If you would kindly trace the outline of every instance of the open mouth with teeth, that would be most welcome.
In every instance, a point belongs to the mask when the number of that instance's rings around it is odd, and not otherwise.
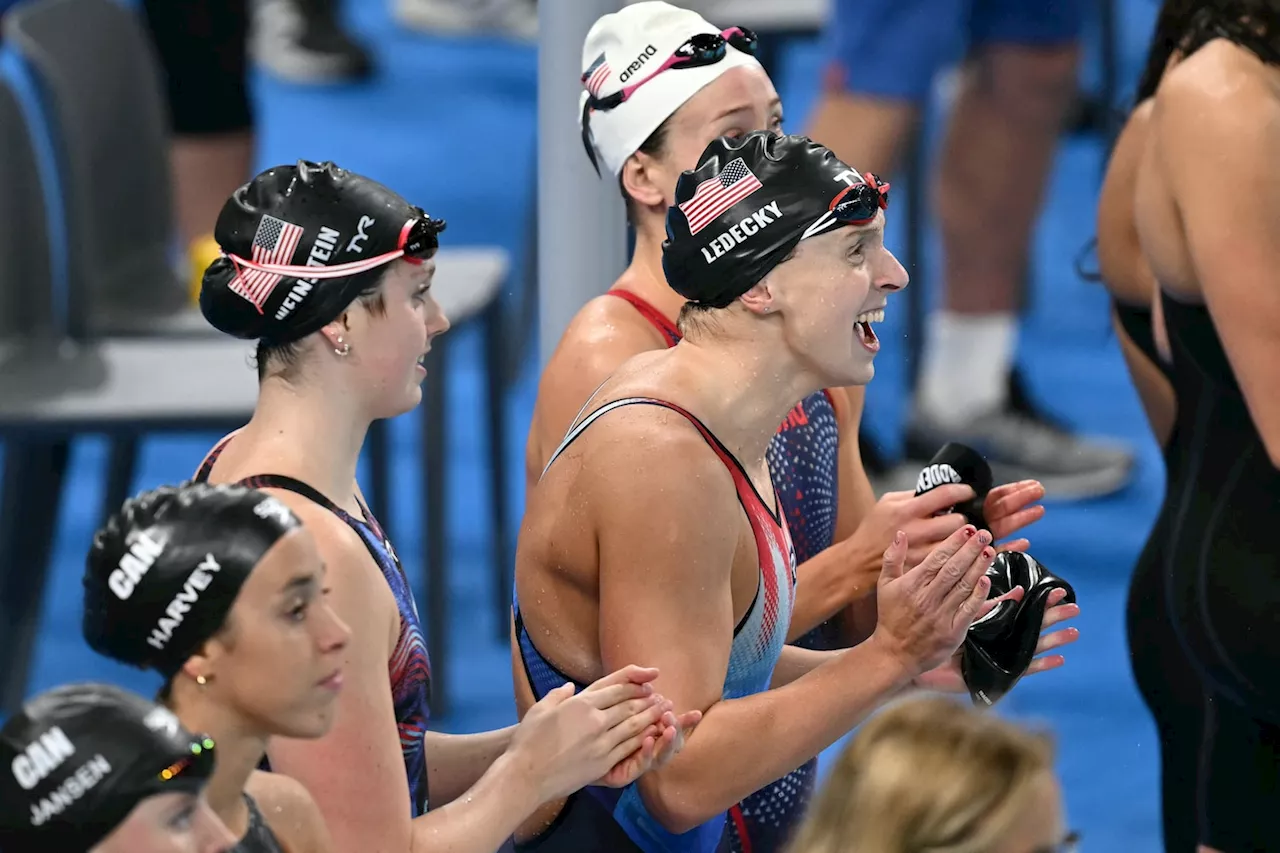
[[[882,308],[861,313],[856,319],[854,328],[859,341],[866,350],[873,353],[879,351],[880,343],[872,327],[873,323],[883,322],[885,314]]]

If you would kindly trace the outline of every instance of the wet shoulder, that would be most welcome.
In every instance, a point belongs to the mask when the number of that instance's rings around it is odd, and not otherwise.
[[[1250,51],[1225,39],[1218,39],[1208,43],[1170,69],[1163,79],[1155,95],[1156,112],[1162,121],[1183,120],[1207,130],[1214,130],[1213,126],[1202,123],[1210,116],[1244,124],[1258,124],[1258,112],[1242,111],[1242,106],[1270,112],[1280,106],[1280,70],[1265,63]]]
[[[285,489],[263,488],[263,492],[274,496],[291,509],[314,538],[326,569],[326,580],[331,591],[330,602],[353,630],[384,631],[388,634],[388,655],[394,646],[399,625],[399,613],[394,596],[379,567],[359,533],[345,520],[333,512],[304,496]]]
[[[629,303],[622,299],[605,294],[592,299],[571,320],[549,362],[547,373],[559,368],[575,369],[584,364],[600,364],[606,375],[631,356],[651,350],[666,349],[666,343],[660,332]]]
[[[245,793],[254,800],[268,828],[288,851],[304,851],[308,853],[327,853],[331,848],[329,838],[322,815],[307,789],[298,781],[278,773],[255,771],[246,783]]]

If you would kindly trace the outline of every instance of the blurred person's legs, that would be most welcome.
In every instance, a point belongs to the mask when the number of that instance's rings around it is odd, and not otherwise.
[[[211,235],[218,215],[227,197],[251,176],[254,152],[254,117],[247,84],[246,43],[248,32],[247,0],[143,0],[144,13],[164,69],[172,131],[171,162],[178,235],[187,253],[195,282],[219,251]]]
[[[932,195],[943,239],[945,292],[940,310],[928,318],[920,379],[905,436],[908,458],[927,460],[945,441],[960,440],[982,449],[1000,480],[1038,479],[1057,497],[1097,495],[1115,489],[1126,481],[1132,460],[1126,452],[1081,441],[1036,414],[1016,410],[1010,395],[1017,325],[1030,244],[1063,119],[1075,92],[1079,33],[1085,0],[1067,0],[1050,4],[1010,0],[835,0],[828,35],[834,55],[810,134],[859,168],[892,174],[915,131],[938,74],[956,59],[966,56],[936,172],[931,177]]]
[[[278,77],[297,83],[314,84],[346,82],[367,78],[373,71],[373,62],[369,51],[349,34],[339,18],[338,0],[251,0],[253,13],[252,54],[255,61]]]
[[[537,11],[536,0],[390,0],[394,17],[405,27],[419,31],[440,34],[466,34],[475,33],[503,35],[523,40],[535,40],[537,36]]]

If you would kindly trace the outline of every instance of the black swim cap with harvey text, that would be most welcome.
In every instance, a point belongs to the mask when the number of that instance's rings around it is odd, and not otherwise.
[[[222,628],[240,590],[256,565],[278,540],[301,524],[288,508],[272,496],[240,486],[193,483],[178,487],[164,487],[129,500],[96,534],[85,566],[83,635],[90,646],[103,655],[134,666],[152,669],[171,679],[200,647]]]
[[[667,238],[663,245],[663,267],[669,286],[692,303],[724,308],[756,285],[791,253],[800,241],[852,220],[836,213],[852,187],[869,186],[875,176],[863,176],[840,160],[828,149],[802,136],[783,136],[767,131],[757,131],[740,138],[720,137],[705,149],[696,169],[682,173],[666,221]],[[877,182],[871,207],[885,207],[888,186]]]

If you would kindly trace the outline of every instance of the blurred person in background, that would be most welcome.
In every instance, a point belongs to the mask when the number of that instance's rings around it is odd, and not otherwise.
[[[213,226],[225,198],[251,175],[255,150],[255,115],[248,84],[247,50],[248,24],[246,0],[142,0],[142,11],[160,60],[168,106],[171,134],[171,167],[178,240],[187,263],[187,278],[194,298],[204,269],[218,254],[212,236]]]
[[[978,449],[990,461],[997,483],[1036,479],[1055,498],[1095,497],[1122,487],[1129,479],[1133,456],[1125,449],[1079,438],[1056,426],[1028,400],[1012,369],[1031,241],[1059,134],[1075,94],[1079,33],[1085,12],[1085,0],[1030,1],[1020,0],[832,0],[826,35],[832,55],[808,135],[878,174],[892,175],[915,132],[939,72],[965,53],[960,83],[932,184],[943,247],[944,303],[928,320],[919,382],[905,428],[905,451],[912,474],[945,442],[953,439]]]
[[[393,15],[400,24],[410,29],[438,35],[495,35],[523,41],[536,41],[538,29],[536,0],[390,0]]]
[[[237,0],[251,3],[252,25],[250,48],[254,61],[278,78],[298,84],[319,85],[354,82],[366,79],[374,72],[374,62],[369,49],[351,34],[342,20],[339,0]]]
[[[605,675],[578,696],[561,683],[520,726],[456,737],[429,731],[430,661],[409,579],[389,538],[363,499],[356,477],[358,459],[371,421],[403,414],[421,402],[425,358],[433,338],[450,327],[431,290],[442,222],[382,185],[333,165],[301,162],[264,171],[228,198],[214,232],[224,253],[206,272],[199,302],[209,324],[234,338],[257,341],[258,397],[251,422],[218,442],[197,471],[196,481],[245,485],[268,492],[297,516],[314,538],[330,590],[328,605],[352,631],[342,659],[344,680],[332,729],[316,741],[274,737],[266,749],[271,769],[302,781],[320,808],[338,851],[494,850],[544,801],[565,796],[590,782],[621,787],[678,750],[672,708],[649,687],[659,672],[630,665]]]
[[[1273,0],[1219,0],[1197,4],[1174,31],[1172,57],[1155,87],[1145,141],[1138,156],[1132,202],[1138,242],[1156,285],[1172,365],[1171,382],[1176,404],[1165,498],[1157,528],[1164,527],[1162,595],[1144,606],[1165,605],[1190,667],[1174,659],[1164,663],[1165,677],[1196,682],[1203,696],[1204,717],[1194,777],[1181,777],[1183,804],[1195,792],[1199,849],[1233,853],[1280,849],[1280,827],[1274,813],[1280,789],[1280,639],[1274,624],[1280,608],[1280,557],[1274,536],[1280,507],[1280,306],[1273,279],[1280,257],[1274,233],[1280,218],[1280,187],[1275,178],[1274,156],[1280,148],[1280,9]],[[1165,684],[1164,702],[1176,701],[1179,687]],[[1193,757],[1184,753],[1173,766],[1186,769]],[[1179,740],[1181,750],[1192,749],[1193,736]]]
[[[280,78],[302,84],[324,84],[350,82],[367,78],[375,67],[369,50],[344,26],[337,0],[253,0],[252,54],[256,62]],[[403,28],[435,36],[497,36],[530,43],[537,39],[537,13],[535,0],[387,0],[393,17]]]
[[[884,710],[862,726],[842,752],[822,786],[788,853],[1070,853],[1075,850],[1076,835],[1065,830],[1061,789],[1053,769],[1054,751],[1049,737],[1029,732],[997,716],[941,697],[909,698]]]
[[[170,711],[117,687],[105,684],[83,683],[57,687],[27,701],[0,731],[0,849],[8,853],[227,853],[235,841],[210,808],[204,794],[215,768],[215,744],[208,736],[188,733]]]

